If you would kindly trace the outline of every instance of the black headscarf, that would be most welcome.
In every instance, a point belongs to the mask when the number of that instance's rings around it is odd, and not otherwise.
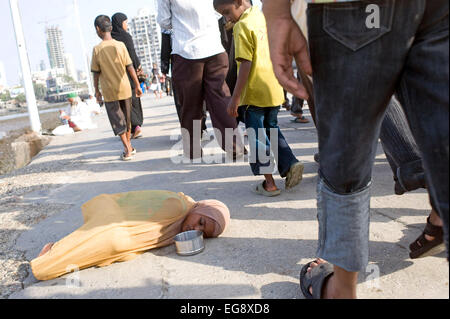
[[[112,16],[113,33],[114,32],[118,32],[116,33],[124,32],[126,31],[123,28],[123,22],[129,19],[127,17],[125,14],[121,13],[117,13]]]
[[[137,70],[141,65],[140,61],[135,51],[133,40],[130,34],[123,29],[123,22],[129,19],[127,17],[124,13],[117,13],[112,16],[112,21],[113,29],[111,34],[113,38],[118,41],[123,42],[126,46],[133,63],[134,68]]]

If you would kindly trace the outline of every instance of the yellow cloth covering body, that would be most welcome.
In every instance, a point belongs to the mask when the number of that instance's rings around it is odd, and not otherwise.
[[[54,245],[48,253],[30,262],[33,275],[39,280],[51,280],[76,270],[80,270],[96,266],[101,267],[107,266],[113,263],[128,261],[151,249],[167,246],[173,243],[176,235],[181,232],[182,225],[190,211],[196,203],[192,198],[181,193],[176,193],[168,191],[144,191],[120,194],[99,196],[83,205],[82,210],[84,221],[83,226]]]

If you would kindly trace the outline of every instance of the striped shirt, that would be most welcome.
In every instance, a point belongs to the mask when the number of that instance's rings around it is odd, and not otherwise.
[[[222,17],[214,11],[213,0],[158,0],[158,22],[162,29],[172,30],[172,54],[176,54],[181,56],[186,59],[201,59],[209,57],[225,52],[225,50],[222,44],[218,21]]]

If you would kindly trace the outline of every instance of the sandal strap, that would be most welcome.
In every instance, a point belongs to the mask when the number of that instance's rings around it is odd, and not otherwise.
[[[410,250],[413,251],[417,251],[423,249],[428,243],[429,245],[429,241],[425,238],[425,234],[423,232],[410,246]]]
[[[430,218],[428,218],[426,227],[424,231],[424,234],[432,237],[439,237],[443,235],[443,228],[439,226],[436,226],[432,224],[431,225]]]
[[[303,294],[309,299],[322,299],[322,293],[323,287],[328,278],[334,274],[334,266],[329,263],[322,264],[312,269],[311,272],[307,273],[307,269],[311,263],[304,267],[302,272],[303,276],[301,278],[301,283]],[[311,295],[308,288],[312,288],[313,294]]]
[[[334,266],[328,263],[319,266],[314,269],[313,270],[312,286],[314,299],[319,300],[317,299],[322,299],[322,292],[324,284],[329,277],[334,274]]]

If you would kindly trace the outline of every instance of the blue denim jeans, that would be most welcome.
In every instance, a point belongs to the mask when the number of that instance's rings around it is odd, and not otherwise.
[[[278,115],[280,107],[265,107],[247,106],[245,113],[245,122],[249,138],[250,150],[250,164],[252,171],[255,176],[275,173],[275,161],[278,167],[278,171],[283,178],[286,177],[292,166],[298,162],[281,131],[278,125]],[[271,139],[276,137],[276,141]]]
[[[405,1],[381,0],[375,1],[380,10],[380,28],[367,28],[367,6],[375,2],[367,1],[329,4],[309,4],[308,9],[308,18],[310,53],[314,71],[316,111],[320,153],[320,177],[318,201],[320,235],[318,256],[350,272],[364,271],[368,263],[369,250],[370,190],[373,166],[381,124],[391,97],[396,94],[405,112],[415,140],[421,153],[430,194],[444,223],[445,241],[448,247],[449,183],[449,45],[448,12],[449,2],[445,0],[411,0]]]

